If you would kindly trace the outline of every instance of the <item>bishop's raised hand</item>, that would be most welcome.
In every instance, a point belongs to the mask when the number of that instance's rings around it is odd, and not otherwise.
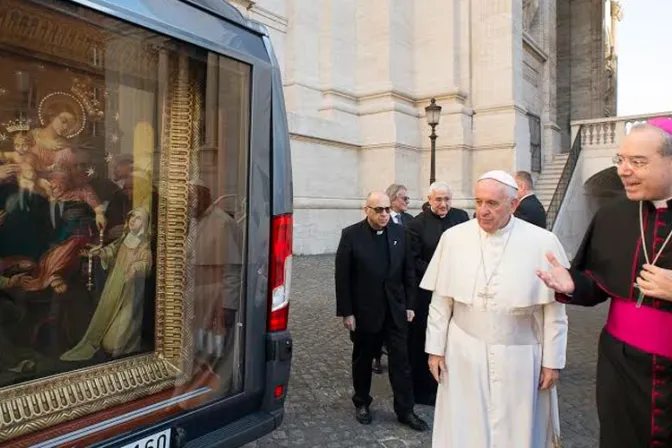
[[[546,285],[548,287],[559,293],[566,294],[571,294],[574,292],[575,286],[570,274],[566,268],[560,264],[554,255],[549,251],[546,256],[551,266],[549,270],[545,271],[541,270],[537,270],[537,275]]]

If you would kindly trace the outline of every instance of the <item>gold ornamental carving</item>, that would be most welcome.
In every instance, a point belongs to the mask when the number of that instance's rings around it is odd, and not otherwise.
[[[114,66],[123,66],[126,73],[138,76],[149,74],[149,69],[154,66],[158,57],[158,51],[155,46],[148,44],[138,44],[137,36],[132,38],[121,35],[113,35],[104,28],[92,26],[82,22],[80,18],[71,18],[65,15],[58,15],[58,21],[52,12],[45,8],[26,1],[4,0],[0,2],[0,45],[16,48],[39,55],[47,55],[51,58],[61,58],[96,71],[105,67],[105,60],[114,62]],[[82,14],[86,15],[87,9],[81,9]],[[148,38],[155,35],[146,32]]]

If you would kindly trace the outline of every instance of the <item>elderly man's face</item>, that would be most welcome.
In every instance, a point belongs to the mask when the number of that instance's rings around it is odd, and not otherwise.
[[[477,219],[480,226],[485,232],[492,233],[505,226],[508,222],[519,200],[509,198],[507,191],[504,185],[492,179],[485,179],[477,182],[475,190],[476,214]]]
[[[663,137],[657,129],[642,128],[633,130],[624,140],[615,158],[617,166],[617,172],[623,184],[628,198],[633,201],[666,199],[671,195],[672,179],[672,157],[663,157],[659,151],[663,143]]]
[[[451,192],[445,189],[440,189],[438,190],[434,190],[428,197],[428,201],[433,211],[437,214],[442,217],[446,215],[450,209],[451,206],[452,196]]]
[[[365,210],[367,218],[371,226],[375,229],[380,229],[386,227],[390,219],[390,202],[387,195],[379,194],[373,194],[367,201]]]
[[[401,189],[397,194],[391,204],[392,209],[398,212],[406,212],[408,208],[409,199],[407,189]]]

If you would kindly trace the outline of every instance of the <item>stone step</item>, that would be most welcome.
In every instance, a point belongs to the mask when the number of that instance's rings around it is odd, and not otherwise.
[[[535,184],[536,185],[540,185],[553,183],[557,183],[561,177],[561,175],[550,175],[543,178],[540,177]]]
[[[541,183],[544,181],[554,180],[558,179],[562,176],[562,172],[560,170],[559,172],[555,172],[542,174],[539,178],[538,177],[537,183]]]
[[[542,172],[546,170],[561,170],[565,168],[566,162],[562,162],[564,163],[550,163],[544,166],[542,170]]]
[[[552,186],[556,185],[558,181],[559,181],[561,176],[556,176],[558,177],[547,177],[543,179],[539,179],[535,184],[535,187]]]
[[[544,207],[544,208],[548,209],[557,188],[558,183],[562,176],[569,154],[559,154],[554,156],[552,160],[544,165],[535,185],[535,193]]]

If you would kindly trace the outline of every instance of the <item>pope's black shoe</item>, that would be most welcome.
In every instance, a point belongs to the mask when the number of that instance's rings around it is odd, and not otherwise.
[[[370,424],[372,421],[372,417],[368,406],[362,406],[357,408],[356,409],[356,418],[359,423],[364,424]]]
[[[404,424],[417,431],[424,431],[428,429],[427,423],[419,417],[413,412],[411,412],[406,414],[398,416],[398,421]]]

